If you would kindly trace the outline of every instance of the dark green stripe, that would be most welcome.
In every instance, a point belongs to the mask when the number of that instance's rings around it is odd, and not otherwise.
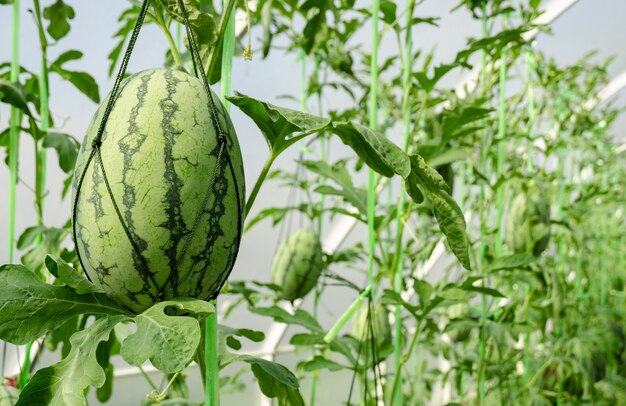
[[[182,213],[181,191],[183,182],[176,173],[173,151],[177,138],[182,134],[181,130],[174,127],[173,120],[178,107],[173,99],[180,80],[176,78],[171,70],[164,71],[167,95],[159,104],[162,114],[161,126],[164,139],[164,153],[163,157],[165,166],[164,183],[168,186],[165,195],[165,199],[162,203],[167,217],[166,221],[160,225],[169,233],[169,244],[164,251],[170,270],[168,280],[164,283],[172,286],[174,296],[178,296],[178,283],[177,254],[179,243],[183,241],[188,232]]]

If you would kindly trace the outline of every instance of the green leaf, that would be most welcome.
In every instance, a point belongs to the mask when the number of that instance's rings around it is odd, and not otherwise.
[[[409,158],[402,149],[384,137],[368,128],[352,122],[333,122],[330,130],[341,138],[344,144],[350,146],[359,157],[371,168],[377,172],[385,176],[390,177],[397,174],[405,178],[411,173],[411,166]]]
[[[88,316],[76,316],[48,333],[45,338],[44,344],[47,349],[51,351],[56,351],[59,345],[62,345],[61,352],[61,358],[63,359],[68,355],[71,348],[70,339],[73,334],[82,329],[82,319]]]
[[[425,71],[423,71],[414,73],[414,76],[425,91],[429,92],[433,90],[438,82],[450,71],[460,65],[457,63],[453,63],[451,64],[443,64],[438,66],[434,68],[433,76],[430,79]]]
[[[43,147],[55,149],[57,154],[60,168],[66,173],[72,172],[74,168],[80,146],[79,142],[70,135],[65,133],[49,132],[45,136],[43,142]]]
[[[73,71],[66,70],[56,65],[51,65],[50,70],[57,73],[64,79],[70,82],[80,91],[90,99],[96,103],[100,103],[99,89],[96,81],[91,75],[85,72]]]
[[[49,367],[38,370],[22,391],[16,406],[51,405],[76,406],[87,406],[85,396],[86,390],[89,386],[100,387],[105,383],[106,377],[105,372],[97,361],[96,353],[99,343],[108,339],[111,332],[115,325],[125,320],[126,316],[111,316],[96,320],[91,326],[74,334],[70,339],[72,348],[68,356],[61,361]]]
[[[248,355],[241,355],[232,357],[231,361],[240,360],[251,364],[251,369],[257,380],[262,393],[269,398],[277,398],[279,406],[304,406],[304,402],[299,392],[299,384],[297,378],[287,368],[280,364]]]
[[[532,263],[536,262],[537,258],[533,255],[528,253],[519,253],[501,257],[494,259],[490,264],[489,263],[484,271],[488,273],[500,270],[521,268],[526,267]]]
[[[327,369],[331,371],[337,371],[348,368],[336,362],[319,355],[316,355],[312,360],[306,361],[301,363],[300,366],[303,370],[309,372],[323,369]]]
[[[90,282],[76,269],[71,266],[56,255],[47,255],[45,259],[45,264],[48,270],[63,283],[72,288],[79,294],[89,293],[104,292],[98,289],[95,285]]]
[[[382,14],[382,19],[385,23],[389,24],[393,24],[396,20],[396,14],[397,6],[395,2],[387,0],[380,1],[380,10]]]
[[[42,236],[42,235],[48,228],[44,226],[33,226],[25,229],[23,233],[20,235],[16,244],[17,249],[22,250],[32,245],[38,237]]]
[[[105,383],[97,389],[96,396],[99,401],[103,403],[108,401],[111,397],[114,377],[114,366],[110,363],[110,359],[114,354],[114,348],[118,342],[115,333],[115,329],[113,329],[110,334],[108,339],[99,343],[97,348],[96,355],[97,362],[105,372]]]
[[[179,3],[178,0],[159,0],[165,7],[170,16],[178,22],[185,25],[185,20],[182,11],[179,7]],[[199,2],[196,0],[183,0],[183,4],[187,13],[189,19],[194,18],[201,13],[199,6]]]
[[[241,343],[236,337],[245,337],[249,339],[254,342],[260,342],[264,340],[265,336],[263,332],[244,328],[240,329],[233,328],[223,325],[219,325],[219,335],[226,338],[225,342],[229,347],[239,351],[242,347]]]
[[[276,306],[270,307],[249,307],[249,310],[254,313],[271,317],[278,322],[287,324],[303,326],[313,332],[322,332],[324,331],[315,318],[305,311],[300,309],[297,310],[292,314],[281,308]]]
[[[80,91],[90,99],[96,103],[100,103],[99,89],[96,81],[91,75],[85,72],[67,70],[62,66],[67,62],[80,59],[83,55],[82,52],[75,50],[69,50],[60,55],[50,66],[50,71],[57,73],[64,79],[69,81]]]
[[[83,56],[83,52],[82,52],[78,50],[69,50],[64,52],[50,65],[56,65],[60,67],[67,62],[81,59]]]
[[[420,193],[426,196],[432,205],[434,214],[443,233],[447,237],[448,243],[452,251],[457,258],[466,269],[471,270],[469,255],[469,243],[466,231],[466,225],[463,212],[449,194],[449,187],[441,175],[435,170],[427,165],[419,155],[411,155],[410,159],[411,163],[411,173],[406,182],[407,191],[411,197],[415,200],[415,189],[419,188]],[[415,201],[421,204],[421,201]]]
[[[57,41],[67,35],[70,30],[69,20],[71,20],[76,16],[73,8],[62,1],[64,0],[57,0],[55,3],[45,8],[42,16],[50,22],[47,28],[47,30],[51,37]]]
[[[253,120],[261,131],[265,138],[271,151],[276,155],[283,151],[291,145],[302,138],[313,133],[325,130],[330,123],[330,119],[320,117],[304,113],[300,111],[276,106],[269,103],[260,101],[237,92],[235,96],[226,97],[230,102],[236,106]]]
[[[204,65],[206,65],[210,53],[217,39],[218,33],[215,21],[212,15],[207,13],[200,13],[189,20],[190,27],[195,37],[201,59]],[[190,48],[188,42],[187,38],[185,42],[189,50]]]
[[[64,228],[38,226],[27,229],[18,240],[18,246],[23,248],[32,247],[21,257],[21,262],[30,270],[43,276],[45,267],[45,259],[48,254],[60,254],[63,249],[62,244],[65,237],[67,236],[68,230]],[[35,238],[40,238],[39,243],[35,245]]]
[[[117,20],[123,24],[121,26],[112,38],[119,38],[119,42],[117,44],[111,51],[107,57],[110,62],[108,73],[109,77],[113,74],[127,38],[133,29],[139,14],[139,7],[133,4],[131,8],[125,9]]]
[[[27,98],[26,93],[21,85],[17,83],[14,83],[4,79],[0,79],[0,101],[11,105],[23,111],[23,112],[31,117],[33,117],[28,106],[28,102]]]
[[[47,332],[58,327],[69,320],[81,314],[123,315],[128,313],[103,294],[95,293],[79,294],[68,286],[57,286],[44,283],[33,272],[21,265],[5,265],[0,268],[0,339],[16,344],[25,344],[38,338]]]
[[[263,47],[262,45],[263,53],[263,58],[267,57],[269,53],[273,34],[271,30],[272,14],[272,6],[273,0],[266,0],[263,4],[260,17],[263,30]]]
[[[200,325],[198,319],[186,316],[171,316],[165,313],[165,309],[172,308],[182,311],[194,313],[201,318],[214,311],[214,307],[210,303],[200,300],[189,298],[179,298],[179,299],[157,303],[142,313],[136,316],[137,331],[126,338],[122,344],[121,355],[129,364],[138,366],[149,359],[156,368],[167,373],[173,373],[181,371],[190,363],[195,353],[201,338]]]
[[[495,289],[483,286],[476,286],[473,284],[482,279],[484,283],[485,278],[482,276],[471,276],[466,278],[466,280],[458,288],[471,292],[475,292],[491,296],[498,297],[507,297],[503,294]]]
[[[364,215],[367,215],[367,191],[363,189],[351,188],[346,188],[338,189],[334,187],[327,185],[322,185],[314,189],[315,192],[326,195],[338,196],[342,198],[351,204],[357,209]]]

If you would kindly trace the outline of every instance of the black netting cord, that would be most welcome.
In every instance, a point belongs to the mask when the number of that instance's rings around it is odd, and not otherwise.
[[[132,51],[134,47],[140,30],[143,24],[149,6],[150,0],[144,0],[136,23],[133,30],[112,90],[97,132],[92,142],[90,153],[77,182],[76,191],[74,198],[72,213],[72,232],[76,247],[77,256],[80,264],[88,279],[91,281],[84,265],[78,246],[78,242],[76,225],[76,221],[78,210],[78,203],[80,194],[86,173],[94,158],[99,151],[102,141],[102,135],[115,101],[118,95],[120,85],[123,80]],[[119,220],[124,224],[123,220],[118,213]],[[142,272],[145,282],[148,282]],[[136,247],[131,238],[134,249]],[[137,254],[141,257],[141,253]],[[147,272],[147,268],[143,271]]]

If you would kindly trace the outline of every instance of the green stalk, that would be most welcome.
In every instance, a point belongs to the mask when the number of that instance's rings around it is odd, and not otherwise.
[[[302,50],[302,79],[303,89],[301,97],[301,108],[304,113],[306,110],[306,105],[307,95],[305,87],[306,79],[306,55]],[[311,373],[311,379],[309,405],[314,406],[316,402],[316,395],[317,383],[320,371],[316,370]],[[323,228],[325,201],[325,194],[320,194],[320,206],[318,214],[317,235],[321,238],[323,232]],[[328,146],[323,132],[320,136],[320,157],[322,161],[326,162],[328,158]],[[319,303],[321,292],[318,286],[315,287],[313,294],[313,315],[317,320],[319,307]],[[323,112],[321,93],[321,88],[317,95],[318,109],[318,115],[322,116]],[[319,83],[319,60],[315,61],[314,74],[316,79],[316,83]],[[326,184],[323,176],[320,181],[322,185]],[[315,348],[312,353],[316,354]]]
[[[504,170],[506,127],[506,91],[507,69],[507,54],[506,49],[501,50],[500,65],[499,88],[498,123],[498,130],[496,172],[496,179],[500,179],[504,175]],[[496,226],[495,253],[496,258],[503,256],[503,251],[502,224],[504,208],[504,186],[500,186],[496,192],[496,211],[497,209]]]
[[[18,179],[18,161],[20,126],[22,115],[19,109],[12,106],[10,110],[10,119],[9,150],[8,155],[10,173],[9,182],[9,222],[8,238],[9,248],[8,257],[9,263],[13,263],[14,245],[15,240],[16,194],[16,187]],[[12,56],[10,78],[13,83],[18,83],[19,79],[19,23],[20,1],[14,0],[12,11]]]
[[[276,158],[276,153],[272,150],[264,166],[261,171],[249,196],[246,202],[245,217],[248,215],[252,207],[260,189],[273,163]]]
[[[41,50],[40,81],[39,85],[40,107],[40,128],[43,134],[47,134],[49,127],[48,83],[47,48],[48,45],[41,19],[41,10],[39,0],[34,0],[34,5],[38,28]],[[35,141],[36,155],[36,180],[35,193],[38,219],[38,225],[43,225],[43,205],[45,196],[46,174],[47,150],[42,146],[43,140]]]
[[[486,391],[485,378],[485,371],[487,338],[485,332],[485,327],[487,322],[488,304],[487,297],[483,294],[481,297],[482,304],[480,324],[479,365],[478,370],[479,406],[485,406]],[[477,261],[478,268],[481,272],[484,268],[484,264],[486,252],[485,237],[486,231],[485,196],[485,188],[482,182],[479,187],[478,207],[480,224],[480,228],[479,249]],[[481,5],[481,24],[482,38],[487,38],[488,34],[487,23],[487,2],[483,1]],[[485,173],[487,157],[487,139],[481,143],[480,161],[479,163],[481,172]],[[481,60],[480,83],[482,91],[484,92],[485,86],[486,50],[481,51]]]
[[[600,279],[600,305],[601,309],[605,309],[607,302],[607,287],[608,283],[607,278],[608,268],[606,265],[611,254],[609,247],[605,244],[603,244],[600,251],[600,256],[599,260],[601,265],[599,269]],[[607,235],[609,232],[606,215],[602,215],[599,223],[601,235],[603,235],[602,241],[610,242],[611,238]],[[608,190],[608,168],[605,167],[601,182],[601,186],[602,190]]]
[[[411,77],[413,62],[413,55],[412,26],[415,4],[415,0],[406,0],[406,6],[407,10],[406,17],[405,55],[403,75],[403,88],[404,92],[403,97],[402,111],[403,119],[403,151],[408,151],[412,118],[410,105],[411,85],[412,84]],[[403,246],[402,239],[404,224],[402,219],[405,202],[405,195],[402,191],[399,195],[396,216],[396,266],[393,271],[393,287],[396,292],[400,293],[404,287],[404,283],[402,274],[403,266]],[[402,388],[402,381],[398,367],[401,363],[403,338],[402,335],[402,305],[396,305],[395,312],[394,361],[396,368],[394,379],[399,382],[393,386],[393,406],[399,406],[404,404]],[[420,332],[416,330],[415,335],[417,336]]]
[[[174,63],[184,69],[184,66],[182,60],[179,53],[177,45],[171,33],[169,28],[165,22],[162,16],[158,13],[153,13],[157,24],[160,27],[166,38],[172,54],[173,60],[174,58]]]
[[[225,37],[228,26],[234,14],[233,12],[235,8],[235,1],[228,1],[224,6],[222,17],[218,30],[218,35],[216,44],[217,46],[213,47],[209,55],[205,69],[207,77],[210,80],[212,72],[218,62],[221,63],[219,59],[220,55],[222,42]]]
[[[216,300],[210,301],[215,307],[215,311],[209,314],[205,321],[205,396],[204,406],[219,406],[219,372],[218,349],[218,329]]]
[[[370,100],[369,125],[372,130],[377,130],[378,100],[377,92],[378,82],[378,73],[379,17],[380,7],[379,0],[373,0],[372,15],[372,49],[370,71]],[[374,222],[375,212],[376,190],[376,173],[371,169],[369,169],[368,184],[367,207],[368,239],[368,284],[375,293],[373,272],[375,237],[376,239]]]
[[[206,371],[205,376],[205,406],[219,406],[220,402],[219,391],[219,367],[218,344],[218,329],[217,300],[213,300],[212,303],[216,310],[208,316],[205,323],[205,367]],[[232,62],[234,50],[234,39],[235,35],[234,24],[234,14],[230,13],[223,39],[223,50],[221,64],[221,69],[222,73],[220,87],[220,98],[228,112],[230,109],[230,103],[226,100],[226,96],[230,95],[231,91],[232,67]],[[234,3],[234,0],[225,0],[229,3]],[[225,3],[224,8],[230,7]]]
[[[529,48],[526,52],[526,77],[528,102],[527,107],[528,120],[526,152],[527,153],[526,168],[526,174],[529,175],[533,172],[534,143],[535,133],[534,127],[536,114],[535,107],[535,98],[534,93],[533,78],[532,74],[534,66],[534,62],[532,50]],[[530,377],[530,357],[531,335],[530,333],[526,333],[524,337],[524,380],[525,384],[528,384]],[[526,245],[532,250],[532,241]]]
[[[367,297],[371,295],[371,290],[369,287],[364,290],[361,293],[353,302],[340,318],[339,318],[335,324],[328,332],[324,337],[324,341],[327,343],[331,343],[337,336],[342,329],[352,317],[361,305],[365,299]]]
[[[560,292],[558,275],[565,268],[565,245],[563,242],[563,236],[560,231],[557,235],[557,254],[556,263],[551,272],[552,282],[552,290],[553,312],[555,331],[555,337],[559,338],[561,334],[560,305]],[[557,151],[557,162],[556,177],[558,186],[556,200],[556,216],[559,221],[562,221],[564,216],[564,204],[566,183],[565,180],[565,167],[566,151],[564,147],[560,146]],[[563,377],[559,374],[558,379],[557,397],[556,404],[560,406],[562,402]],[[557,115],[559,121],[563,120],[563,107],[561,102],[557,99]],[[563,128],[559,126],[558,133],[558,138],[562,140],[564,136]]]

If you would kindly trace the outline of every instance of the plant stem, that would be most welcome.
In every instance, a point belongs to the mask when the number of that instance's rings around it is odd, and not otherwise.
[[[526,163],[526,175],[529,176],[533,173],[534,143],[535,105],[533,78],[532,72],[534,67],[533,52],[530,47],[526,52],[526,78],[528,103],[527,106],[528,121],[527,130],[528,131],[526,149],[527,156]],[[524,336],[524,381],[526,385],[529,381],[530,377],[530,359],[531,333],[527,332]],[[532,242],[527,240],[527,248],[532,251]]]
[[[38,27],[41,51],[40,81],[39,85],[40,107],[40,128],[43,134],[47,134],[49,127],[48,83],[47,48],[48,45],[41,19],[41,10],[39,0],[34,0],[35,13]],[[43,140],[35,140],[36,157],[36,181],[35,192],[38,221],[38,225],[43,225],[43,210],[45,194],[46,176],[47,149],[42,146]]]
[[[357,310],[361,305],[366,297],[368,297],[372,292],[371,288],[369,285],[353,302],[340,318],[339,318],[335,324],[324,337],[324,342],[331,343],[335,339],[341,330],[345,325],[352,317]]]
[[[217,312],[216,301],[210,301],[216,307],[213,312],[208,315],[205,321],[205,399],[204,406],[219,406],[219,374],[218,351],[218,331]]]
[[[485,328],[487,322],[488,304],[487,296],[483,294],[481,297],[482,304],[479,335],[480,333],[478,377],[479,403],[480,406],[485,406],[486,393],[485,376],[486,349],[487,346]],[[477,261],[478,268],[481,272],[484,268],[484,261],[486,253],[485,237],[486,233],[485,192],[485,187],[482,181],[479,187],[478,207],[480,224],[479,229],[480,236],[479,240],[479,249]],[[487,38],[488,34],[487,23],[487,2],[483,1],[481,5],[481,24],[482,38]],[[485,91],[486,50],[481,50],[481,62],[480,79],[481,91]],[[485,138],[481,144],[480,161],[479,163],[481,172],[485,173],[487,157],[487,141]]]
[[[217,300],[213,300],[212,303],[215,309],[207,318],[205,324],[205,406],[219,406],[220,402],[219,391],[218,321],[217,308]],[[230,108],[230,103],[226,100],[226,96],[231,95],[232,61],[234,50],[234,14],[231,14],[227,21],[226,28],[223,38],[223,50],[221,64],[221,68],[222,74],[220,86],[220,98],[227,112]],[[236,2],[234,0],[226,0],[228,4]],[[223,7],[228,8],[227,3]]]
[[[378,86],[378,64],[379,28],[379,17],[380,7],[379,0],[373,0],[372,15],[372,48],[370,70],[370,95],[369,118],[369,127],[373,130],[377,130],[378,102],[378,98],[377,94]],[[368,172],[367,216],[368,232],[368,285],[374,293],[376,290],[374,283],[375,283],[373,275],[375,236],[375,212],[376,190],[376,173],[370,168]]]
[[[419,340],[419,334],[417,334],[421,328],[421,319],[416,326],[416,333],[413,337],[409,346],[407,353],[399,362],[395,367],[394,376],[391,395],[390,404],[394,405],[397,388],[401,379],[401,370],[404,365],[409,361],[412,353],[416,345]]]
[[[245,217],[247,217],[252,207],[260,189],[276,157],[276,156],[272,150],[267,160],[259,175],[251,192],[246,202]]]
[[[226,33],[228,23],[230,20],[232,15],[235,8],[235,1],[228,1],[224,8],[218,31],[218,37],[216,42],[216,46],[212,49],[209,55],[207,62],[207,66],[205,67],[207,78],[211,79],[211,74],[215,66],[217,65],[224,38]]]
[[[184,66],[177,47],[176,43],[173,38],[168,26],[165,23],[162,17],[159,13],[155,13],[155,21],[164,33],[169,45],[175,64],[180,67],[184,69]]]
[[[506,130],[506,91],[507,69],[507,54],[506,49],[501,50],[500,65],[499,88],[498,123],[497,157],[496,166],[496,179],[500,180],[504,173],[504,169]],[[503,255],[502,223],[504,210],[504,185],[501,185],[496,192],[496,208],[497,212],[496,223],[495,256],[497,258]]]
[[[154,391],[159,391],[159,389],[152,380],[142,367],[141,364],[138,368],[141,374]]]
[[[411,75],[412,71],[413,59],[412,24],[415,5],[415,0],[406,0],[406,24],[403,77],[403,90],[404,90],[402,107],[403,123],[403,150],[407,153],[409,144],[412,118],[410,104],[410,98],[412,86]],[[401,363],[403,338],[402,333],[402,306],[398,304],[395,308],[394,361],[396,368],[394,376],[394,385],[392,388],[392,406],[398,406],[404,404],[402,388],[402,379],[398,367]],[[402,273],[403,269],[403,259],[404,247],[402,242],[403,228],[403,224],[402,217],[404,212],[405,198],[404,192],[400,191],[398,199],[396,214],[396,265],[393,269],[393,276],[392,280],[394,291],[400,293],[404,286],[404,282]],[[415,334],[416,336],[420,333],[416,330]]]
[[[8,241],[9,245],[8,258],[8,263],[13,263],[14,245],[15,232],[16,188],[18,177],[18,157],[19,147],[20,125],[22,114],[16,107],[11,106],[10,113],[10,125],[8,158],[10,171],[9,184],[9,220]],[[12,54],[10,80],[14,83],[18,83],[19,79],[19,23],[20,1],[14,0],[12,11]]]

